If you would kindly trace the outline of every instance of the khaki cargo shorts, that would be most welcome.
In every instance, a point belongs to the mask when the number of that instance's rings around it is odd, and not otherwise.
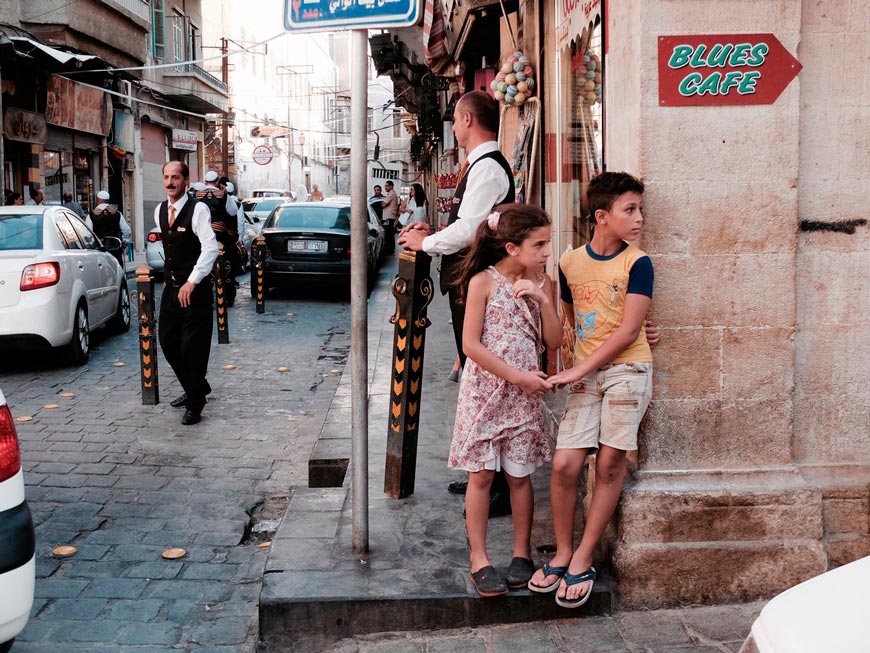
[[[616,449],[628,451],[637,449],[637,434],[639,426],[651,399],[652,389],[652,363],[622,363],[607,365],[588,375],[572,387],[560,425],[556,449],[569,449],[598,448],[601,443]]]

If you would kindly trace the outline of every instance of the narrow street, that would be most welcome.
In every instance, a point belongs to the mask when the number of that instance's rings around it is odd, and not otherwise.
[[[181,426],[181,412],[168,404],[182,392],[173,374],[161,359],[159,406],[141,406],[136,324],[123,336],[94,333],[91,361],[81,368],[65,366],[52,355],[25,355],[7,350],[0,364],[0,383],[15,417],[32,417],[32,421],[17,422],[30,505],[37,525],[37,596],[30,622],[13,647],[15,653],[138,650],[255,651],[257,644],[257,600],[267,549],[257,545],[270,539],[253,524],[280,519],[294,485],[306,483],[308,456],[346,359],[349,341],[349,308],[346,296],[332,288],[269,295],[266,315],[256,315],[247,282],[240,287],[236,306],[229,311],[231,345],[212,344],[209,379],[214,390],[199,426]],[[52,555],[54,547],[72,544],[79,552],[65,559]],[[176,560],[162,559],[162,553],[173,546],[185,549],[188,555]]]

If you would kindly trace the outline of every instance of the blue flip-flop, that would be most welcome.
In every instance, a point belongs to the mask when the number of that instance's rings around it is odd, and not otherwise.
[[[554,582],[549,585],[543,586],[534,584],[530,579],[527,586],[530,591],[540,593],[548,593],[557,589],[563,577],[567,572],[567,567],[552,567],[545,562],[542,567],[545,579],[551,575],[555,575],[559,577]]]
[[[585,582],[590,582],[587,592],[583,595],[575,599],[571,599],[560,597],[556,595],[555,601],[559,606],[567,608],[576,608],[582,606],[590,598],[595,579],[597,574],[594,567],[590,567],[587,571],[576,575],[566,572],[563,577],[567,587]]]

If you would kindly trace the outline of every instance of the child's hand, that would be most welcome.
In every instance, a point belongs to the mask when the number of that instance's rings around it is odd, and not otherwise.
[[[530,280],[526,279],[520,279],[512,285],[514,296],[517,298],[527,296],[535,300],[540,304],[546,303],[548,299],[542,288]]]
[[[513,382],[525,393],[534,397],[539,397],[551,389],[551,385],[548,381],[544,372],[540,371],[528,372],[519,372],[517,377]]]
[[[554,388],[559,388],[578,381],[584,376],[578,372],[578,368],[573,368],[567,369],[547,378],[548,383]]]
[[[655,347],[659,342],[661,338],[661,331],[658,327],[653,325],[649,320],[644,320],[644,327],[647,341],[650,347]]]

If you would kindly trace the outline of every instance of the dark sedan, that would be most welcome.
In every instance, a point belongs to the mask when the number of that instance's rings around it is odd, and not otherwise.
[[[350,241],[351,209],[349,202],[326,202],[285,203],[275,209],[266,220],[262,230],[268,252],[265,262],[264,277],[266,288],[295,280],[331,280],[346,281],[349,285],[351,253]],[[366,254],[369,278],[373,280],[382,257],[384,246],[384,233],[373,210],[367,206],[368,225],[368,245]],[[252,250],[252,267],[254,262]]]

